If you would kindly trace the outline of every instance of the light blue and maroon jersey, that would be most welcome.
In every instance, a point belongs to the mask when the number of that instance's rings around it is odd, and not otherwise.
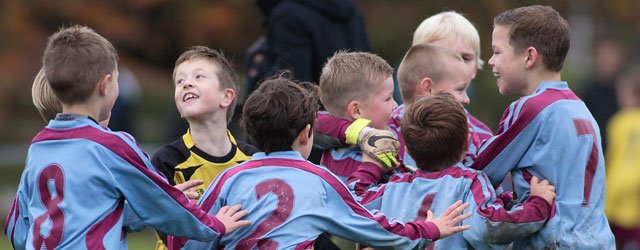
[[[468,202],[470,206],[464,213],[472,213],[471,217],[461,222],[462,225],[470,225],[471,229],[450,236],[434,242],[435,249],[486,249],[495,248],[504,249],[512,241],[523,238],[539,230],[549,217],[552,207],[546,200],[537,196],[530,196],[526,202],[515,205],[508,210],[504,206],[502,200],[497,198],[494,190],[486,175],[480,171],[466,167],[459,163],[443,170],[428,173],[418,170],[412,174],[408,173],[392,176],[387,184],[377,184],[376,181],[382,173],[380,168],[374,164],[364,163],[349,179],[348,185],[358,196],[359,201],[367,208],[371,210],[377,210],[391,218],[395,218],[400,221],[423,220],[427,217],[427,211],[431,210],[435,216],[441,216],[449,206],[457,201]]]
[[[465,109],[470,136],[470,141],[468,149],[465,157],[462,164],[468,165],[472,164],[474,157],[478,150],[482,142],[489,139],[494,135],[491,129],[479,120],[473,116]]]
[[[357,148],[351,147],[346,142],[346,130],[351,123],[351,121],[335,117],[326,112],[320,112],[317,119],[314,127],[314,131],[330,137],[337,138],[340,143],[343,143],[342,148],[331,150],[325,150],[321,163],[337,175],[345,182],[349,175],[356,171],[362,160],[361,155],[361,151]],[[489,139],[493,134],[490,128],[473,116],[465,109],[470,136],[471,141],[467,150],[466,156],[463,161],[464,165],[469,165],[473,162],[473,158],[482,141]],[[399,162],[413,166],[417,166],[415,162],[412,158],[406,151],[405,142],[401,132],[400,122],[404,114],[404,105],[401,105],[394,110],[391,117],[387,123],[388,128],[395,134],[399,141],[401,146],[397,157]],[[399,172],[406,172],[401,169]]]
[[[169,185],[150,163],[148,157],[139,147],[133,137],[125,133],[109,131],[85,116],[59,113],[32,141],[13,207],[8,215],[5,232],[16,249],[62,248],[67,249],[126,249],[125,226],[135,222],[136,218],[164,232],[205,240],[213,240],[225,233],[224,225],[214,217],[209,215],[187,199],[181,191]],[[124,212],[127,206],[131,209]]]
[[[323,232],[356,242],[360,242],[372,246],[405,249],[412,245],[431,242],[420,238],[435,239],[439,237],[439,229],[432,223],[423,221],[402,223],[390,220],[380,214],[372,214],[358,203],[343,183],[324,167],[317,166],[303,159],[297,151],[283,151],[266,154],[261,152],[254,154],[251,160],[229,169],[219,175],[209,187],[198,203],[204,210],[215,214],[221,206],[240,204],[250,212],[246,219],[251,220],[252,224],[224,236],[219,241],[207,242],[190,240],[186,241],[175,238],[170,240],[170,248],[200,249],[311,249],[314,240]]]
[[[555,213],[544,228],[538,233],[514,243],[514,249],[527,248],[539,249],[551,246],[562,248],[589,249],[615,249],[613,236],[604,213],[605,167],[601,145],[600,131],[593,117],[585,105],[568,87],[567,82],[545,82],[540,84],[531,95],[525,96],[514,102],[505,110],[497,134],[482,144],[472,167],[483,170],[488,176],[494,186],[502,182],[506,175],[511,171],[515,194],[521,201],[528,198],[529,184],[530,178],[535,175],[541,179],[547,179],[556,189]]]

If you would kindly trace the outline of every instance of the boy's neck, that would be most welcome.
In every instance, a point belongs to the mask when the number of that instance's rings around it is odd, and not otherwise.
[[[527,81],[530,84],[527,84],[527,88],[521,93],[523,96],[530,95],[536,90],[541,83],[548,82],[556,82],[561,81],[561,72],[550,71],[545,69],[543,70],[539,70],[536,72],[532,72],[532,73]]]
[[[65,113],[75,114],[88,116],[96,121],[100,121],[100,108],[98,107],[84,103],[82,104],[74,104],[72,105],[62,104],[62,112]]]
[[[213,156],[224,156],[229,153],[232,147],[230,138],[227,134],[226,120],[219,121],[195,121],[189,120],[189,127],[191,136],[196,146],[201,150]]]

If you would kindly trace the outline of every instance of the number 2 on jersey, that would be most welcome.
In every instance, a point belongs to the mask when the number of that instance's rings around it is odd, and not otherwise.
[[[593,138],[592,142],[592,146],[589,158],[587,162],[585,170],[584,185],[584,190],[582,206],[584,207],[588,206],[591,189],[592,184],[595,173],[599,159],[598,150],[599,145],[596,133],[594,128],[592,124],[586,119],[574,119],[574,123],[578,136],[589,135]]]
[[[259,200],[267,194],[272,193],[277,196],[277,204],[275,209],[270,216],[260,223],[254,232],[246,238],[239,242],[237,246],[238,249],[250,249],[257,245],[258,249],[277,249],[278,242],[260,238],[274,228],[284,223],[289,216],[293,207],[294,199],[294,194],[292,188],[285,182],[279,179],[270,179],[259,183],[255,186],[256,198]]]
[[[56,248],[62,238],[62,235],[64,227],[64,214],[59,205],[62,201],[64,197],[64,174],[60,166],[56,164],[50,164],[43,169],[38,178],[38,188],[40,196],[40,200],[46,209],[45,213],[37,217],[34,222],[33,243],[34,249],[41,249],[43,245],[48,249],[52,249]],[[46,237],[42,235],[42,224],[47,221],[48,218],[50,221],[51,227]],[[53,195],[49,188],[49,184],[52,180],[53,183],[54,191]]]

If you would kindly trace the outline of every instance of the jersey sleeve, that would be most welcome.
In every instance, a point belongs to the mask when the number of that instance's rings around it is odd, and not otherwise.
[[[474,169],[481,170],[487,174],[494,186],[499,185],[503,180],[509,171],[515,168],[517,164],[530,148],[536,139],[536,132],[540,125],[533,120],[538,114],[535,108],[529,108],[534,104],[528,105],[523,104],[526,100],[522,99],[511,104],[505,111],[501,120],[499,129],[495,136],[483,142],[477,152],[475,158],[470,166]]]
[[[123,213],[124,220],[123,221],[123,228],[128,232],[138,232],[144,230],[147,226],[147,224],[141,220],[133,210],[130,205],[128,201],[125,201]]]
[[[27,248],[26,247],[27,234],[29,230],[29,226],[30,224],[27,212],[27,208],[25,192],[25,188],[22,182],[21,182],[13,202],[9,213],[6,219],[5,226],[5,234],[9,240],[15,250]],[[24,172],[22,177],[24,180]]]
[[[170,162],[165,159],[175,159],[180,158],[175,155],[178,154],[175,150],[172,150],[167,144],[156,151],[153,155],[151,159],[152,164],[158,171],[162,173],[167,180],[171,185],[176,185],[174,178],[175,168],[175,163]]]
[[[540,196],[531,196],[523,203],[515,205],[509,210],[506,209],[501,199],[498,199],[494,190],[487,177],[484,173],[479,173],[472,183],[471,188],[465,197],[465,201],[471,204],[467,211],[472,212],[472,216],[462,223],[471,225],[471,229],[463,232],[464,238],[475,248],[480,249],[498,247],[506,247],[508,243],[524,238],[538,231],[543,227],[551,212],[552,206]]]
[[[356,198],[349,192],[347,188],[336,179],[334,183],[329,182],[330,188],[334,189],[339,195],[328,196],[326,202],[328,206],[328,211],[331,211],[326,219],[326,231],[331,234],[365,244],[372,247],[396,247],[402,249],[408,249],[417,246],[426,245],[439,238],[440,234],[439,230],[435,224],[431,222],[421,221],[411,221],[404,223],[387,218],[381,213],[372,213],[356,201]],[[346,213],[343,211],[351,211]]]
[[[368,189],[376,186],[377,182],[382,175],[382,170],[376,164],[367,162],[363,162],[356,171],[351,174],[347,181],[347,185],[350,191],[354,192],[355,195],[359,197],[364,197]]]
[[[320,135],[317,137],[321,140],[318,142],[313,142],[316,146],[324,149],[328,149],[338,147],[345,147],[350,145],[346,143],[346,131],[349,126],[353,122],[333,116],[326,112],[318,112],[318,114],[315,122],[314,131],[315,135]],[[335,143],[334,142],[339,144],[337,145],[331,145]]]
[[[163,177],[152,171],[153,167],[140,151],[123,143],[116,148],[108,147],[112,150],[106,150],[106,154],[117,154],[117,157],[107,157],[111,159],[109,169],[117,188],[125,197],[132,209],[141,220],[161,231],[175,235],[204,240],[213,240],[225,233],[224,225],[214,217],[207,214],[186,198],[182,192],[169,184]]]

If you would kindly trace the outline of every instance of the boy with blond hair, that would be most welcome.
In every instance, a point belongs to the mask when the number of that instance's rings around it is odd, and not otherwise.
[[[363,127],[368,125],[375,129],[382,130],[387,129],[387,123],[393,111],[397,107],[397,103],[393,100],[393,82],[392,77],[393,69],[385,60],[374,54],[366,52],[338,52],[330,58],[323,68],[320,80],[320,99],[328,112],[332,116],[351,122],[358,120],[354,127],[359,132],[348,133],[354,135],[345,139],[353,145],[362,139],[359,135]],[[324,151],[320,164],[326,167],[344,181],[355,171],[362,161],[360,147],[348,146]],[[336,129],[340,131],[343,125],[329,122],[324,122],[318,125],[323,127],[320,131]],[[396,165],[395,155],[381,160],[389,165]]]
[[[404,104],[396,109],[387,124],[398,138],[401,145],[398,151],[398,159],[408,170],[414,170],[415,162],[406,152],[404,139],[401,133],[400,122],[406,108],[410,107],[417,98],[441,92],[450,93],[458,103],[465,104],[469,102],[466,92],[471,79],[464,62],[457,53],[451,50],[437,46],[419,44],[411,47],[405,55],[398,70],[398,76]],[[349,131],[357,135],[371,133],[369,128],[364,128],[360,133],[355,127],[359,124],[343,119],[338,119],[332,116],[320,115],[318,120],[322,123],[316,131],[335,137],[344,142]],[[477,136],[471,122],[467,122],[472,140]],[[325,124],[334,124],[333,129]],[[471,152],[471,145],[466,154]],[[470,114],[466,113],[469,121]],[[406,169],[399,168],[401,172]],[[388,165],[391,169],[394,166]]]
[[[454,11],[446,11],[434,15],[424,20],[416,29],[413,36],[412,46],[406,54],[398,69],[397,78],[403,102],[393,113],[388,123],[389,128],[403,141],[400,131],[400,121],[406,108],[410,106],[414,98],[442,91],[455,95],[457,101],[463,105],[469,105],[470,99],[466,94],[471,81],[484,63],[480,57],[480,41],[478,32],[471,22],[460,14]],[[491,137],[493,133],[489,127],[473,116],[466,110],[471,141],[467,150],[467,155],[463,162],[471,165],[473,155],[482,141]],[[351,123],[344,120],[337,119],[320,113],[316,129],[317,135],[322,135],[338,139],[338,143],[345,143],[347,129]],[[449,59],[445,66],[439,61],[441,57],[431,58],[434,54],[433,49],[419,46],[417,45],[432,45],[452,50],[460,57],[465,66],[463,67],[454,66],[455,70],[450,69],[451,62]],[[401,147],[397,157],[401,163],[408,159],[407,165],[416,165],[404,151],[404,147]],[[428,78],[431,83],[429,87],[415,88]],[[463,72],[469,74],[466,82],[459,81],[464,77]],[[357,132],[357,129],[350,129],[350,132]],[[333,126],[324,126],[324,124],[333,124]],[[325,147],[333,146],[328,143]]]
[[[33,82],[32,87],[32,101],[34,105],[45,122],[47,122],[55,118],[56,114],[62,112],[62,105],[51,89],[45,77],[45,71],[42,67],[37,74]]]
[[[339,179],[324,167],[317,166],[307,161],[314,139],[312,129],[318,107],[317,98],[310,83],[298,83],[282,76],[266,80],[253,92],[244,105],[242,122],[251,140],[260,151],[250,160],[221,173],[206,191],[199,204],[206,211],[216,211],[222,206],[239,202],[250,211],[249,219],[254,221],[253,226],[244,228],[213,242],[173,239],[169,239],[170,247],[189,249],[304,249],[311,249],[314,240],[323,232],[379,247],[406,249],[419,243],[432,241],[469,228],[457,224],[470,215],[458,215],[468,206],[458,202],[451,206],[437,218],[429,217],[398,223],[380,214],[374,215],[359,204]]]
[[[473,24],[460,13],[453,11],[444,11],[429,17],[421,22],[414,32],[413,37],[412,45],[425,44],[433,45],[453,50],[461,57],[466,66],[466,72],[470,74],[470,79],[473,80],[476,76],[478,70],[482,69],[484,62],[481,58],[480,41],[479,33]],[[472,156],[477,150],[481,142],[494,135],[491,129],[465,109],[467,116],[471,141],[465,158],[463,162],[466,164],[470,164],[472,160]],[[456,92],[464,92],[465,98],[456,100],[464,106],[470,105],[470,98],[465,95],[472,82],[470,82],[463,90],[460,86],[452,91],[445,91],[456,96]],[[402,112],[402,106],[394,113],[394,117]],[[401,115],[395,120],[399,122]]]
[[[407,149],[417,163],[418,170],[411,174],[407,173],[393,175],[386,184],[378,185],[378,179],[389,169],[374,161],[366,160],[350,178],[348,182],[349,186],[359,197],[364,206],[369,209],[377,210],[400,221],[408,221],[426,217],[429,212],[439,214],[447,208],[450,203],[461,200],[470,204],[468,211],[474,215],[462,222],[471,226],[469,230],[435,242],[435,249],[471,249],[506,248],[509,242],[522,238],[542,228],[551,211],[551,203],[555,195],[554,188],[546,181],[539,182],[535,177],[531,182],[531,195],[528,200],[507,210],[501,200],[496,199],[496,193],[482,172],[468,168],[460,163],[469,142],[466,116],[462,106],[449,93],[436,93],[418,99],[407,109],[402,121],[402,133],[407,143]]]
[[[493,55],[489,61],[497,80],[498,89],[501,95],[518,94],[523,96],[505,109],[497,135],[482,143],[473,167],[485,171],[493,185],[500,184],[510,171],[514,184],[514,193],[521,202],[529,197],[529,180],[535,176],[548,180],[558,189],[554,212],[543,229],[527,238],[514,242],[514,249],[528,248],[539,249],[548,247],[586,249],[615,249],[614,239],[604,213],[605,181],[605,166],[598,127],[593,117],[585,105],[561,79],[561,70],[570,45],[569,24],[557,11],[547,6],[535,5],[508,10],[495,16],[492,37]]]
[[[182,117],[188,121],[189,128],[184,135],[173,142],[163,146],[156,151],[152,157],[152,163],[168,178],[170,183],[175,184],[185,183],[190,180],[203,180],[202,184],[195,187],[195,191],[201,195],[207,187],[219,173],[230,167],[250,159],[252,154],[256,151],[255,147],[236,140],[227,128],[228,123],[232,119],[237,100],[236,95],[238,91],[238,77],[230,62],[221,51],[216,50],[203,46],[194,46],[183,52],[176,61],[173,76],[175,84],[175,103]],[[159,239],[156,245],[156,249],[167,249],[164,243]],[[161,232],[159,237],[165,240],[163,236]]]
[[[216,217],[210,216],[189,201],[181,191],[169,185],[157,172],[131,135],[121,132],[113,132],[99,125],[96,121],[107,119],[118,95],[118,83],[117,54],[111,43],[88,27],[74,26],[62,29],[51,36],[43,57],[46,78],[51,88],[62,105],[62,111],[32,140],[27,160],[13,205],[7,220],[5,232],[16,249],[67,248],[74,247],[92,249],[127,249],[127,244],[123,229],[128,205],[140,220],[163,231],[203,240],[213,240],[242,226],[249,225],[249,221],[238,221],[247,211],[237,212],[240,206],[222,208]]]

